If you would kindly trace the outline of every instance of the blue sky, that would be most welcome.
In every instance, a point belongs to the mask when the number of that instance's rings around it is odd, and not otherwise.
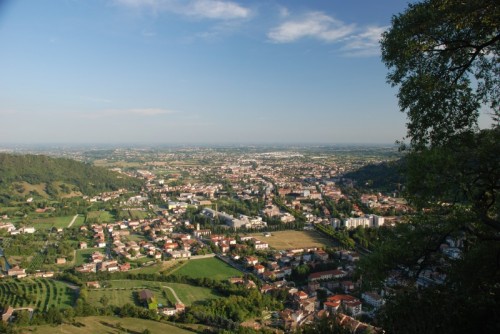
[[[389,26],[391,17],[406,8],[406,1],[341,0],[311,1],[138,0],[17,0],[0,2],[0,73],[0,143],[229,143],[392,143],[405,135],[405,115],[398,111],[396,91],[384,81],[387,71],[381,62],[378,42],[381,32]]]

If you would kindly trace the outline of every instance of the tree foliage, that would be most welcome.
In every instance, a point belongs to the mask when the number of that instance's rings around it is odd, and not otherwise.
[[[46,191],[49,195],[54,196],[58,194],[58,190],[54,186],[53,182],[60,181],[74,185],[82,193],[88,195],[93,195],[105,191],[117,190],[120,188],[126,188],[139,189],[141,185],[141,181],[136,179],[121,175],[103,168],[94,166],[68,159],[60,158],[56,158],[40,155],[20,155],[0,153],[0,196],[3,192],[8,193],[8,188],[12,183],[25,181],[31,184],[46,184]]]
[[[389,70],[388,81],[395,86],[399,86],[399,102],[401,110],[408,113],[408,133],[413,145],[444,144],[450,136],[476,128],[480,107],[484,106],[489,107],[498,123],[500,100],[500,31],[498,23],[500,19],[500,9],[496,0],[426,0],[409,6],[405,12],[393,17],[392,26],[383,36],[382,45],[382,58]]]
[[[500,330],[499,318],[500,290],[500,205],[498,199],[500,184],[500,130],[499,126],[500,72],[500,6],[493,0],[426,0],[409,5],[406,11],[394,17],[391,28],[384,34],[382,41],[382,57],[389,70],[388,81],[399,88],[398,96],[401,110],[408,115],[408,136],[411,145],[406,148],[406,198],[417,210],[406,222],[397,226],[377,241],[376,252],[362,260],[363,282],[366,288],[380,287],[390,272],[400,276],[395,292],[379,315],[380,325],[390,333],[419,333],[496,332]],[[490,110],[493,122],[491,129],[479,129],[477,123],[481,107]],[[459,245],[461,253],[455,258],[444,255],[442,248],[449,239]],[[424,283],[419,290],[414,283],[421,281],[425,273],[439,275],[443,280],[434,280],[428,288]]]

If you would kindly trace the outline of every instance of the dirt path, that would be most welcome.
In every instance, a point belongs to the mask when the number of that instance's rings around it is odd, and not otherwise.
[[[78,214],[76,214],[73,218],[71,222],[69,223],[68,228],[70,228],[74,223],[78,217]]]
[[[168,289],[172,292],[172,293],[174,297],[175,298],[177,303],[183,304],[181,300],[178,297],[176,293],[171,287],[167,286],[161,286]]]

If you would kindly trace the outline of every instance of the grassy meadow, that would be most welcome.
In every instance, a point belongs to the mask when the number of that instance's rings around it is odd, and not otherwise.
[[[121,318],[106,316],[91,316],[93,317],[76,318],[74,324],[64,324],[57,326],[46,325],[40,326],[32,326],[26,329],[21,329],[22,334],[34,333],[41,334],[86,334],[90,333],[97,334],[110,334],[133,333],[142,333],[146,328],[153,334],[167,333],[172,334],[188,334],[193,332],[170,325],[166,323],[135,318]]]
[[[171,274],[176,275],[182,276],[182,275],[194,278],[201,278],[206,277],[211,278],[217,280],[224,280],[236,276],[240,276],[242,275],[240,271],[230,266],[224,262],[216,258],[208,258],[204,259],[192,260],[187,261],[179,268],[174,270]]]
[[[169,287],[173,289],[179,298],[184,304],[190,306],[193,302],[219,297],[209,289],[202,287],[198,287],[186,284],[136,280],[111,280],[106,282],[110,283],[110,288],[88,289],[88,301],[93,304],[102,306],[101,300],[104,296],[108,299],[109,304],[121,306],[127,303],[135,303],[134,292],[138,292],[143,289],[148,289],[152,291],[157,299],[158,303],[165,305],[173,305],[176,301],[170,290],[165,287]]]

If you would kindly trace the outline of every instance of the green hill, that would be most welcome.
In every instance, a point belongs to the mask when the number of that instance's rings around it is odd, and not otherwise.
[[[140,188],[142,181],[113,172],[101,167],[97,167],[73,160],[62,158],[55,158],[42,155],[21,155],[0,153],[0,202],[17,197],[22,197],[32,193],[44,197],[62,197],[74,195],[92,195],[102,192],[126,188],[132,190],[136,190]]]
[[[363,188],[368,188],[380,191],[393,191],[404,185],[405,182],[404,177],[404,171],[406,164],[404,159],[400,159],[394,161],[384,162],[377,164],[370,164],[352,172],[346,173],[343,177],[351,179],[357,182],[358,187]]]

